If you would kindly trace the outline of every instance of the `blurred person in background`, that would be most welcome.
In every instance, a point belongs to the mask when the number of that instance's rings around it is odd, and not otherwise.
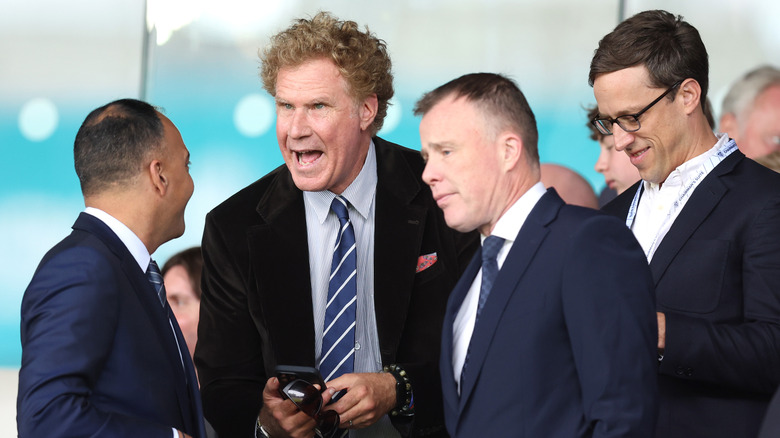
[[[755,159],[780,150],[780,69],[769,65],[764,65],[748,72],[733,84],[723,101],[719,129],[737,142],[739,149],[749,158]]]
[[[191,357],[194,353],[197,340],[197,330],[199,319],[201,292],[201,277],[203,265],[201,247],[193,247],[175,254],[168,259],[161,270],[166,288],[168,302],[175,315],[184,337]]]
[[[598,208],[598,200],[593,189],[590,184],[584,177],[574,170],[558,164],[548,163],[541,163],[540,168],[541,182],[545,188],[554,187],[561,198],[568,204],[581,206],[596,209]]]

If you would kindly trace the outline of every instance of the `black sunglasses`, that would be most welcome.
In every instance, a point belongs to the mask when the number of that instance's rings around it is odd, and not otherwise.
[[[323,401],[320,391],[312,384],[303,380],[297,379],[287,384],[281,391],[283,397],[288,399],[300,410],[307,415],[313,418],[316,422],[315,434],[324,438],[332,438],[338,436],[340,420],[338,413],[332,410],[322,410]]]

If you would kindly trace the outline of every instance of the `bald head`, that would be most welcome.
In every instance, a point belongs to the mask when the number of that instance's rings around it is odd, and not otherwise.
[[[541,180],[545,188],[554,187],[563,200],[569,204],[598,209],[598,200],[590,184],[578,173],[566,167],[560,165],[548,163],[540,164]]]

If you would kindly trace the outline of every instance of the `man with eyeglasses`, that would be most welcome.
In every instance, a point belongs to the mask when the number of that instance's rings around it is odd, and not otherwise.
[[[706,49],[695,27],[666,11],[643,11],[620,24],[600,42],[592,60],[589,79],[600,111],[593,123],[603,133],[614,137],[616,150],[626,152],[643,179],[603,209],[625,220],[644,249],[655,281],[658,324],[658,360],[660,407],[655,436],[670,438],[709,437],[755,437],[771,395],[780,381],[780,176],[745,157],[727,135],[713,133],[704,112],[708,86],[708,61]]]

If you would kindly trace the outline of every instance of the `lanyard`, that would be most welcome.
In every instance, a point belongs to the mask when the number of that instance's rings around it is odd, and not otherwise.
[[[678,197],[672,205],[664,220],[660,225],[652,242],[646,253],[646,258],[650,261],[657,247],[662,232],[671,218],[675,216],[678,209],[685,205],[695,189],[708,173],[733,152],[738,149],[735,140],[731,139],[719,148],[716,153],[704,161],[697,170],[696,175],[693,176],[685,187],[680,190]],[[641,195],[645,183],[642,180],[634,196],[627,215],[626,222],[626,226],[630,229],[633,225],[636,216]]]

